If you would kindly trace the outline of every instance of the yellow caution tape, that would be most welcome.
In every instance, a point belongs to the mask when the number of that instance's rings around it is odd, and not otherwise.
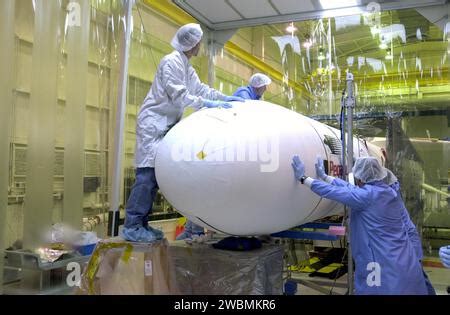
[[[122,258],[120,259],[126,263],[127,263],[131,256],[133,250],[133,246],[131,244],[127,244],[127,245],[124,252]]]
[[[186,217],[181,217],[179,218],[178,218],[177,222],[177,226],[184,226],[187,221]]]
[[[318,270],[318,272],[323,273],[330,273],[343,266],[342,264],[334,263],[331,264]]]
[[[296,265],[289,266],[288,270],[295,272],[299,272],[310,273],[316,271],[316,270],[310,267],[313,264],[319,261],[320,261],[320,259],[316,257],[314,257],[300,262]]]
[[[116,243],[110,242],[112,243],[99,243],[96,247],[94,253],[93,253],[86,269],[86,274],[88,281],[88,293],[91,295],[95,294],[94,289],[94,280],[97,273],[100,262],[100,257],[103,252],[110,249],[117,248],[121,248],[125,247],[125,250],[122,259],[125,262],[127,262],[131,256],[133,250],[133,246],[129,243],[121,242],[123,243]]]

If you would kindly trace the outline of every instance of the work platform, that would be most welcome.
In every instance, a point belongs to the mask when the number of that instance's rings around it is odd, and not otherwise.
[[[126,242],[118,238],[102,241],[98,244],[82,277],[81,287],[78,293],[96,295],[121,294],[135,294],[139,295],[156,294],[209,295],[278,295],[283,293],[283,246],[270,244],[263,244],[262,248],[245,252],[214,249],[211,244],[188,244],[182,240],[170,243],[165,240],[148,244]]]

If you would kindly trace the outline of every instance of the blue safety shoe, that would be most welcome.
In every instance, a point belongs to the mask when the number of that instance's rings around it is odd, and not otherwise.
[[[125,240],[132,242],[153,242],[161,239],[161,235],[154,233],[154,232],[143,227],[139,227],[137,228],[123,228],[120,236]]]

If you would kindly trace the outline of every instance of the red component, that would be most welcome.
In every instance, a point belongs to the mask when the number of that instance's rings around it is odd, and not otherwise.
[[[184,232],[184,225],[177,225],[175,233],[175,237],[176,237],[182,233]]]

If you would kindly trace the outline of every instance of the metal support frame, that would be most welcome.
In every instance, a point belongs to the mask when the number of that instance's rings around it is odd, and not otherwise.
[[[215,23],[209,20],[207,16],[198,11],[196,7],[197,1],[177,0],[171,0],[177,5],[185,11],[210,28],[217,30],[224,30],[237,27],[239,28],[257,26],[269,24],[276,24],[297,21],[305,21],[331,17],[361,14],[367,10],[367,5],[362,5],[348,6],[343,8],[314,10],[295,13],[279,14],[280,15],[262,17],[248,18],[241,18],[234,20]],[[421,2],[414,0],[391,1],[393,0],[380,3],[379,11],[385,11],[406,9],[413,8],[420,8],[438,6],[446,4],[446,0],[430,0]],[[213,6],[215,2],[211,2],[211,6]]]
[[[271,66],[232,42],[228,41],[224,47],[225,51],[237,58],[251,67],[270,76],[273,80],[277,80],[279,82],[286,82],[283,74]],[[196,22],[196,20],[194,19],[180,8],[171,4],[169,0],[161,0],[157,1],[149,0],[142,0],[146,5],[160,14],[169,18],[178,24],[184,24]],[[304,86],[293,80],[289,79],[287,84],[295,91],[301,95],[309,97],[309,93]],[[233,31],[237,26],[235,27],[228,27],[223,34],[226,34],[227,31]],[[216,41],[220,42],[220,38]]]
[[[126,11],[126,28],[122,48],[122,61],[120,71],[117,108],[116,117],[115,140],[116,140],[113,161],[113,168],[111,194],[111,199],[109,215],[108,230],[108,236],[118,236],[119,219],[119,213],[121,181],[121,173],[123,161],[124,131],[126,109],[129,57],[131,40],[132,28],[132,9],[134,4],[134,0],[124,0]]]
[[[289,250],[293,252],[295,264],[297,264],[297,259],[295,253],[295,247],[293,243],[295,239],[300,240],[311,240],[334,241],[338,240],[340,236],[330,234],[326,232],[308,231],[304,231],[288,230],[280,232],[271,234],[272,237],[285,238],[289,239],[290,243],[289,246]],[[300,284],[315,290],[326,295],[330,294],[335,295],[340,295],[331,290],[324,287],[331,284],[324,281],[308,280],[293,278],[290,271],[288,269],[288,275],[286,281],[292,281]],[[328,229],[332,226],[341,226],[341,223],[314,222],[310,222],[296,227],[297,229],[301,229],[305,228],[310,229]],[[334,284],[331,286],[340,287],[346,286],[348,285],[332,283]]]
[[[285,238],[296,239],[319,240],[331,241],[335,241],[339,239],[339,236],[333,235],[325,232],[307,231],[302,231],[289,230],[285,231],[279,232],[270,235],[273,237]],[[327,229],[331,226],[340,226],[340,223],[317,223],[313,222],[311,223],[307,223],[302,225],[295,228],[301,229],[305,228],[312,229]]]
[[[343,160],[344,169],[346,174],[346,180],[351,181],[351,176],[350,172],[353,165],[353,112],[355,105],[355,101],[353,89],[353,74],[348,71],[346,79],[346,91],[347,95],[343,100],[342,105],[346,111],[346,122],[347,138],[343,137],[343,151],[342,149],[344,155]],[[350,238],[351,232],[349,222],[351,209],[346,207],[345,216],[347,218],[346,222],[347,244],[348,268],[348,291],[349,295],[353,294],[353,263]]]

